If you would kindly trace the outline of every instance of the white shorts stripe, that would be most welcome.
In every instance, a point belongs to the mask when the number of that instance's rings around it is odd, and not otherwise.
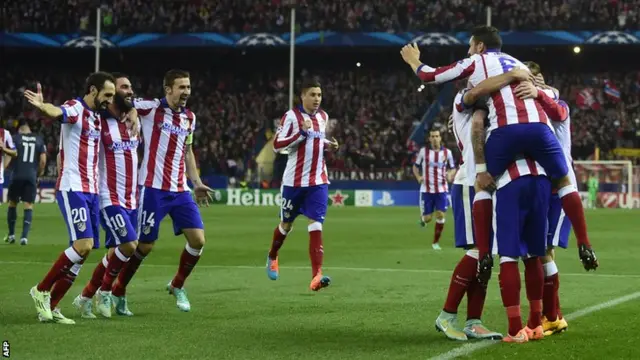
[[[67,226],[69,230],[71,241],[75,241],[77,240],[77,236],[75,227],[73,223],[73,219],[72,217],[70,205],[68,197],[68,192],[66,191],[60,191],[63,201],[63,205],[66,216],[67,221]]]
[[[472,216],[472,212],[471,205],[473,201],[470,197],[470,192],[469,187],[465,183],[462,187],[462,197],[464,216],[465,237],[467,245],[474,245],[473,230]]]
[[[144,201],[145,191],[146,187],[142,186],[141,190],[139,192],[138,197],[139,195],[138,208],[139,211],[138,216],[137,233],[139,237],[140,236],[142,228],[142,222],[144,217]]]
[[[563,224],[566,218],[566,214],[565,214],[564,210],[561,210],[557,224],[552,240],[552,245],[555,247],[559,246],[560,235]]]

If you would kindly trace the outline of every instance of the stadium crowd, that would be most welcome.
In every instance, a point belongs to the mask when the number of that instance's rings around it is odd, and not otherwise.
[[[323,106],[334,120],[327,136],[337,138],[341,144],[340,152],[330,155],[327,166],[338,169],[379,169],[400,168],[410,164],[412,152],[407,143],[413,129],[437,94],[438,88],[429,86],[418,92],[418,80],[409,72],[396,70],[385,72],[370,71],[364,72],[346,71],[337,73],[331,71],[314,73],[321,81],[324,93]],[[202,174],[222,174],[242,178],[246,171],[255,167],[255,157],[268,139],[287,106],[288,98],[288,82],[287,77],[274,75],[236,78],[232,75],[207,72],[193,74],[194,90],[188,106],[199,116],[195,147]],[[640,130],[640,73],[617,74],[547,75],[547,82],[559,88],[563,99],[568,99],[572,107],[573,154],[575,159],[586,159],[593,155],[595,146],[600,147],[602,158],[615,159],[610,150],[616,147],[639,146],[637,134]],[[12,132],[16,131],[17,120],[23,118],[35,120],[36,130],[43,134],[48,145],[50,162],[46,174],[55,175],[55,155],[58,145],[59,128],[24,104],[22,94],[25,88],[33,85],[36,79],[42,83],[46,100],[58,104],[81,93],[84,75],[73,76],[16,71],[2,73],[0,81],[0,116],[3,126]],[[162,93],[161,84],[133,76],[133,82],[137,92],[144,96],[153,96]],[[445,126],[450,112],[444,111],[434,121],[437,126]],[[450,148],[455,149],[452,135],[445,134],[445,140]],[[299,77],[309,76],[304,70]]]
[[[599,29],[620,30],[640,28],[640,0],[534,0],[528,1],[506,0],[439,0],[435,1],[417,0],[371,0],[361,1],[333,0],[318,2],[303,0],[296,0],[298,12],[296,28],[300,31],[375,31],[390,32],[413,31],[468,31],[472,25],[486,21],[486,5],[492,4],[492,25],[504,30],[588,30]],[[103,31],[114,33],[160,32],[164,33],[187,32],[289,32],[290,20],[288,6],[294,0],[192,0],[188,1],[164,0],[151,2],[139,0],[118,0],[107,2],[97,0],[49,1],[30,1],[8,0],[3,2],[3,10],[0,20],[2,30],[13,32],[40,32],[61,33],[81,31],[91,32],[95,27],[95,9],[101,2],[103,10],[101,22]]]

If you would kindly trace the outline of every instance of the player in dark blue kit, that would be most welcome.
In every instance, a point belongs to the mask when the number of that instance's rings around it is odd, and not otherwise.
[[[17,218],[17,205],[21,200],[24,204],[24,212],[23,227],[20,242],[21,245],[26,245],[28,241],[28,235],[32,221],[33,203],[35,202],[37,189],[37,179],[43,174],[46,164],[46,147],[42,137],[33,133],[30,128],[27,120],[21,120],[18,132],[12,139],[16,147],[17,155],[11,163],[12,171],[11,182],[8,189],[8,202],[7,219],[9,232],[4,241],[11,244],[15,243],[15,225]]]

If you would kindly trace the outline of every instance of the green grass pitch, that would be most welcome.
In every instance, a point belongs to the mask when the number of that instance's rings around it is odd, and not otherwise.
[[[277,220],[277,208],[218,206],[202,209],[208,240],[201,260],[186,284],[192,305],[191,313],[181,313],[164,288],[175,272],[184,240],[172,236],[170,222],[165,222],[156,248],[131,283],[128,294],[134,318],[81,320],[70,303],[87,281],[104,250],[93,251],[71,291],[61,302],[63,313],[77,321],[75,326],[38,323],[28,291],[45,273],[54,259],[66,246],[66,229],[56,206],[43,204],[35,207],[33,228],[28,246],[0,244],[0,340],[10,341],[12,359],[342,359],[425,359],[437,356],[464,345],[446,339],[434,330],[434,321],[443,304],[451,272],[463,253],[453,247],[453,221],[449,216],[443,235],[443,252],[431,250],[433,227],[419,228],[416,208],[331,208],[324,226],[325,273],[334,279],[330,287],[315,294],[308,289],[310,277],[306,223],[300,218],[280,253],[281,279],[275,282],[267,279],[264,268],[265,256]],[[625,210],[596,210],[587,213],[591,239],[602,265],[597,272],[588,274],[581,268],[573,241],[570,249],[558,252],[557,261],[560,272],[562,309],[566,315],[640,291],[640,212]],[[498,344],[469,353],[461,352],[464,358],[509,359],[546,355],[560,359],[637,359],[637,335],[640,331],[640,297],[580,315],[569,322],[569,331],[538,342],[521,345]],[[483,320],[490,327],[504,333],[507,327],[506,316],[501,304],[496,274],[493,274]],[[466,311],[466,299],[458,312],[463,321]],[[527,304],[522,286],[523,314],[527,314]],[[17,232],[21,231],[21,213],[20,209]]]

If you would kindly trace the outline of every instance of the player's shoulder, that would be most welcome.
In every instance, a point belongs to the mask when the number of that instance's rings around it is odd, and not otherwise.
[[[183,112],[189,121],[194,121],[196,118],[196,116],[194,112],[188,108],[185,107],[183,110]]]
[[[133,103],[134,107],[139,108],[150,108],[157,107],[161,104],[161,100],[157,98],[146,98],[138,97],[140,98],[135,98],[133,99]]]
[[[323,109],[321,107],[318,111],[319,116],[325,121],[328,121],[329,117],[327,112]]]
[[[79,109],[83,107],[82,102],[79,98],[72,98],[74,99],[70,99],[64,102],[62,106],[71,108],[75,108]]]

